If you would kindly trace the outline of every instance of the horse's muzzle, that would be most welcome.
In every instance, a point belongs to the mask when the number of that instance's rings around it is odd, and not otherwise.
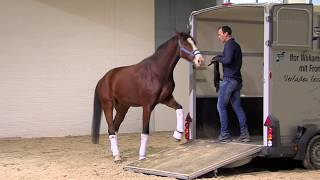
[[[194,57],[193,61],[196,67],[200,67],[202,63],[204,60],[203,56],[200,54],[196,54]]]

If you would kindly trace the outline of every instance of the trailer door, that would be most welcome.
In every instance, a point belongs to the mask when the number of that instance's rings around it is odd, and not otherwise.
[[[309,67],[319,67],[319,61],[314,61],[315,58],[319,58],[319,55],[312,52],[313,24],[313,8],[312,4],[280,4],[272,7],[269,18],[270,20],[270,53],[268,74],[270,81],[268,89],[269,91],[269,96],[266,100],[268,101],[269,107],[268,115],[279,122],[279,138],[278,143],[266,143],[270,146],[275,147],[278,145],[285,146],[290,146],[295,135],[297,126],[302,125],[302,121],[306,119],[314,119],[318,114],[317,109],[319,101],[314,97],[318,97],[317,83],[314,82],[315,76]]]

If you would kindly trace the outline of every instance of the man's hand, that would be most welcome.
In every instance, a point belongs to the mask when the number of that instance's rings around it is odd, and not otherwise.
[[[222,56],[220,55],[215,56],[213,57],[208,65],[209,66],[213,64],[215,62],[219,62],[219,60],[220,60]]]

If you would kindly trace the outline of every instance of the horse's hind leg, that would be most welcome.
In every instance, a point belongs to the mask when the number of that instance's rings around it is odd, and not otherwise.
[[[113,121],[113,105],[112,101],[104,101],[102,105],[103,107],[104,112],[108,126],[108,130],[110,143],[112,154],[114,157],[115,158],[114,161],[121,161],[120,152],[118,147],[116,131],[115,132],[115,127]]]
[[[114,124],[115,131],[118,132],[119,130],[119,128],[124,119],[127,112],[128,112],[129,106],[121,105],[123,104],[116,103],[115,106],[116,111],[116,115],[113,122]]]
[[[146,152],[148,140],[149,132],[149,127],[150,117],[151,113],[154,108],[154,106],[144,106],[143,109],[143,128],[141,136],[141,143],[139,151],[139,160],[142,160],[146,158]]]
[[[167,106],[172,108],[176,110],[177,126],[176,130],[174,132],[173,136],[175,139],[180,141],[182,137],[182,135],[184,131],[184,122],[183,111],[183,107],[176,101],[172,95],[170,96],[169,96],[163,104],[167,105]]]

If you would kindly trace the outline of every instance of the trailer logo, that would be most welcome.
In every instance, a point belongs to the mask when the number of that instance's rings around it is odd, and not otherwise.
[[[291,54],[290,55],[290,61],[299,61],[299,55]]]
[[[313,74],[316,73],[320,73],[320,66],[319,61],[320,63],[320,56],[316,55],[306,54],[307,53],[297,54],[291,53],[289,56],[289,62],[297,65],[297,73],[287,74],[289,73],[284,74],[283,78],[285,82],[295,83],[302,82],[320,82],[320,75],[318,74]],[[277,56],[278,59],[278,55],[282,53],[278,53]]]
[[[285,55],[286,52],[280,52],[282,53],[278,53],[276,56],[276,62],[282,61],[284,59]]]

